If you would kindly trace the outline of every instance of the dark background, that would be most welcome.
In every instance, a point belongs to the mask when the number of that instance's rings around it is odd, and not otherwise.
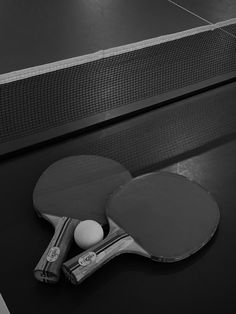
[[[1,250],[0,275],[0,291],[11,313],[73,313],[141,313],[146,312],[179,313],[236,313],[235,288],[236,273],[235,269],[236,219],[236,129],[230,128],[225,116],[231,116],[231,123],[236,120],[235,111],[226,115],[210,110],[208,120],[216,123],[201,133],[203,124],[199,120],[199,133],[191,125],[190,117],[189,132],[183,133],[183,123],[167,133],[161,133],[157,124],[161,124],[162,110],[154,108],[148,112],[92,128],[69,137],[38,146],[1,158],[0,163],[0,246]],[[32,204],[32,192],[35,184],[42,171],[56,160],[73,154],[97,154],[115,159],[123,163],[134,176],[150,171],[162,169],[181,174],[199,183],[212,193],[220,207],[221,219],[219,230],[211,242],[202,250],[190,258],[174,264],[159,264],[140,256],[128,255],[117,257],[88,279],[78,286],[73,286],[62,277],[58,285],[45,285],[36,281],[33,275],[33,270],[49,241],[53,231],[49,224],[36,216]],[[75,1],[31,1],[23,0],[19,2],[11,1],[0,1],[0,73],[7,72],[75,56],[90,52],[157,36],[207,24],[208,23],[165,1]],[[179,4],[204,15],[204,19],[214,22],[230,18],[236,17],[234,1],[216,1],[192,1],[190,6],[188,2],[179,0]],[[189,104],[211,102],[218,106],[225,102],[225,113],[235,100],[235,81],[188,98]],[[175,112],[175,108],[180,108],[186,100],[168,104],[168,110]],[[69,258],[78,253],[79,249],[74,245],[71,250]],[[221,130],[231,130],[225,133]]]

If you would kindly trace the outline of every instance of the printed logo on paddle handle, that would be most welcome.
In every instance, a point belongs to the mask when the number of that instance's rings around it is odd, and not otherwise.
[[[96,256],[97,256],[95,252],[89,252],[79,258],[78,261],[78,262],[81,266],[85,266],[89,265],[95,261],[96,260]]]
[[[47,259],[48,262],[55,262],[58,258],[60,254],[60,248],[58,247],[52,247],[49,251],[46,259]]]

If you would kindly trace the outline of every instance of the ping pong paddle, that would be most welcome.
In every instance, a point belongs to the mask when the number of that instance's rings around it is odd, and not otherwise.
[[[196,252],[206,244],[212,237],[219,223],[220,215],[217,204],[209,193],[199,185],[190,181],[183,176],[162,172],[137,177],[125,184],[113,193],[107,202],[106,213],[110,227],[110,232],[106,238],[91,248],[63,264],[63,270],[72,283],[78,284],[88,276],[116,255],[129,252],[143,255],[159,262],[173,262],[181,260]]]
[[[105,214],[105,204],[108,197],[116,188],[131,179],[131,175],[122,165],[115,161],[100,156],[90,155],[82,155],[78,156],[73,156],[62,159],[56,162],[47,168],[40,177],[35,187],[33,194],[33,202],[36,212],[51,223],[55,229],[55,234],[36,267],[34,271],[35,277],[40,281],[48,283],[53,283],[57,282],[59,278],[61,265],[67,253],[73,238],[73,233],[75,228],[79,221],[89,219],[95,220],[102,225],[106,224],[107,220]]]

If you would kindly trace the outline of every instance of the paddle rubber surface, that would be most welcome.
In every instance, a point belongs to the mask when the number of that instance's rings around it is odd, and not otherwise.
[[[172,261],[185,258],[196,251],[206,243],[214,233],[218,224],[220,216],[219,210],[217,204],[210,194],[199,185],[188,180],[183,177],[178,175],[161,172],[159,173],[148,174],[134,179],[119,189],[110,199],[107,208],[107,216],[111,218],[114,222],[133,238],[152,258],[167,261]]]
[[[46,169],[39,179],[34,191],[33,198],[35,209],[43,215],[51,215],[59,217],[65,216],[82,220],[89,219],[93,219],[102,224],[106,223],[104,208],[108,196],[112,193],[115,188],[124,183],[131,178],[130,173],[119,163],[110,159],[98,156],[88,155],[81,155],[79,156],[73,156],[65,158],[56,162]]]

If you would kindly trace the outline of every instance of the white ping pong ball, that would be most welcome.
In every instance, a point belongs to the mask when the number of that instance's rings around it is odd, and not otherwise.
[[[99,223],[93,220],[86,220],[81,222],[77,225],[77,226],[74,231],[74,239],[76,243],[79,247],[83,249],[87,249],[94,245],[103,239],[104,235],[103,229]]]

